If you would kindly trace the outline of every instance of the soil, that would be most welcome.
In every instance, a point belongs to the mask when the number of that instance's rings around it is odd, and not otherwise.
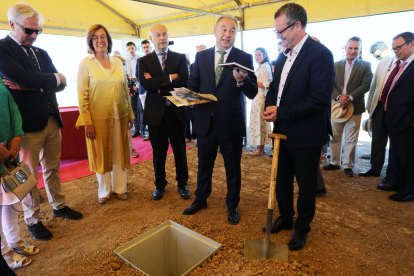
[[[42,252],[32,257],[33,263],[27,267],[16,271],[17,275],[59,275],[143,275],[119,259],[113,250],[167,220],[171,220],[222,244],[222,250],[190,275],[414,275],[414,203],[396,203],[387,198],[390,193],[375,189],[385,175],[384,169],[381,177],[346,177],[343,171],[322,171],[328,193],[317,198],[315,217],[304,249],[296,252],[289,252],[289,263],[282,263],[277,261],[259,260],[244,262],[244,242],[246,238],[261,240],[265,237],[262,228],[266,222],[267,205],[270,176],[271,160],[268,156],[258,157],[242,154],[242,188],[239,209],[241,220],[235,227],[227,223],[225,170],[222,157],[219,153],[214,168],[212,193],[208,201],[209,207],[192,216],[181,216],[182,211],[190,205],[194,197],[193,193],[196,188],[197,160],[197,147],[187,151],[190,180],[188,186],[193,195],[190,200],[182,200],[177,192],[174,179],[175,171],[173,155],[167,157],[167,179],[169,183],[162,201],[154,201],[151,196],[154,189],[152,160],[134,165],[128,171],[128,201],[119,201],[114,195],[106,205],[98,205],[96,176],[91,176],[63,183],[63,187],[70,207],[83,213],[84,217],[80,222],[53,217],[52,209],[47,202],[42,204],[43,223],[54,233],[54,239],[43,242],[35,241],[29,233],[21,215],[18,220],[23,240],[38,247]],[[356,174],[369,168],[369,160],[359,159],[360,154],[369,152],[370,142],[358,142]],[[271,235],[272,242],[287,244],[293,234],[293,230]],[[40,190],[46,200],[45,190]],[[276,206],[274,218],[279,213]],[[297,189],[295,184],[295,201]]]

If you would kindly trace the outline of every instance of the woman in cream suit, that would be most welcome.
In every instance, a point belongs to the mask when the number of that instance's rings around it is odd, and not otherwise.
[[[110,55],[112,48],[112,40],[110,34],[104,26],[98,24],[90,27],[86,34],[89,55],[80,62],[77,79],[79,109],[80,115],[76,124],[77,129],[84,126],[87,139],[88,157],[90,170],[95,172],[99,183],[98,198],[99,203],[104,204],[110,199],[111,190],[121,200],[126,200],[127,169],[130,165],[128,135],[128,129],[132,128],[134,116],[130,104],[126,78],[121,60],[115,59]]]

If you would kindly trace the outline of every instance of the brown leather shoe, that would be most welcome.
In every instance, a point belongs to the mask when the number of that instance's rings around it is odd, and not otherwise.
[[[109,200],[109,198],[98,198],[98,201],[100,204],[104,204],[108,202]]]
[[[120,200],[127,200],[127,195],[125,194],[117,194],[117,198]]]
[[[148,135],[142,139],[144,140],[142,141],[149,141],[150,139],[149,135]]]

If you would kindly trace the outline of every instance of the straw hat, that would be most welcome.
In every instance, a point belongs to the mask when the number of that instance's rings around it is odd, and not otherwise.
[[[339,123],[343,123],[349,120],[352,115],[353,115],[354,109],[353,104],[351,103],[344,109],[339,105],[342,104],[338,101],[339,102],[335,102],[332,106],[331,113],[331,120],[334,122]]]
[[[362,122],[362,129],[367,132],[368,132],[369,136],[372,137],[372,121],[371,119],[367,119]]]

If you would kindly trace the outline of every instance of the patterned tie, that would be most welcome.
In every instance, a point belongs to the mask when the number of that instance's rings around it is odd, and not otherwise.
[[[161,67],[162,65],[162,71],[164,72],[165,65],[166,61],[166,54],[168,53],[165,52],[157,54],[160,56],[162,56]]]
[[[31,47],[31,46],[20,45],[27,50],[26,51],[26,52],[29,58],[35,67],[35,68],[39,69],[36,71],[40,72],[40,66],[36,58],[33,53],[33,51]]]
[[[215,72],[215,81],[216,87],[218,83],[222,72],[223,71],[223,67],[217,65]],[[219,64],[224,63],[224,55],[227,53],[224,51],[218,51],[220,55],[221,55],[219,60],[218,63]]]
[[[397,63],[396,67],[393,70],[389,76],[389,77],[386,82],[383,89],[380,100],[381,102],[385,102],[385,100],[389,91],[391,84],[396,75],[399,70],[400,66],[400,60],[398,60]]]
[[[400,67],[397,74],[394,79],[389,89],[389,92],[387,93],[385,102],[384,107],[385,112],[387,109],[388,98],[390,94],[390,93],[398,80],[400,76],[404,70],[405,65],[406,67],[407,62],[403,62]]]

